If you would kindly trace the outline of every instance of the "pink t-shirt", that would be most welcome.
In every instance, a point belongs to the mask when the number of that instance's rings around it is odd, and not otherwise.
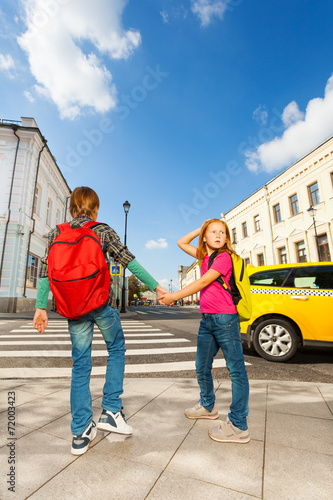
[[[222,288],[222,287],[216,280],[201,290],[200,295],[200,307],[199,311],[203,313],[220,314],[235,314],[237,311],[230,294]],[[232,263],[230,255],[227,252],[223,252],[217,255],[211,267],[213,269],[221,274],[228,287],[229,287],[229,281],[232,270]],[[201,275],[204,275],[208,270],[209,255],[206,255],[201,264]]]

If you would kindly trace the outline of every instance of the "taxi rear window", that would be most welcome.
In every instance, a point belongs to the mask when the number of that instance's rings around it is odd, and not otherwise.
[[[252,274],[249,278],[250,280],[250,284],[254,286],[261,286],[282,287],[291,271],[290,267],[289,269],[284,268],[282,269],[278,269],[262,271],[257,273]]]
[[[333,266],[327,266],[311,266],[296,268],[293,277],[293,282],[292,286],[296,288],[326,289],[333,290]]]

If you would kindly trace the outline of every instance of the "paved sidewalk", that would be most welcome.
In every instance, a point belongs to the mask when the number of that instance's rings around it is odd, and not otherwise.
[[[218,421],[186,420],[183,410],[198,400],[198,387],[195,379],[125,378],[123,403],[125,415],[135,431],[132,437],[98,431],[97,437],[85,455],[77,458],[70,453],[71,440],[69,402],[70,379],[16,380],[0,380],[0,496],[2,500],[13,499],[70,500],[86,498],[90,500],[186,500],[241,500],[258,498],[267,500],[332,499],[333,483],[333,384],[266,381],[250,381],[250,411],[249,422],[251,441],[247,444],[222,444],[211,440],[206,431]],[[231,398],[229,379],[216,380],[217,402],[221,418],[225,418]],[[103,377],[90,380],[95,421],[99,419],[103,381]],[[13,421],[14,412],[8,403],[15,394],[15,441],[8,433],[8,423]],[[16,493],[8,491],[10,476],[10,457],[15,458],[15,474],[12,478]]]

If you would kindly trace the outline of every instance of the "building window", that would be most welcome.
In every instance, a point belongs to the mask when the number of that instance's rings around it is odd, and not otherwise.
[[[316,181],[315,183],[309,186],[308,187],[309,197],[310,201],[310,205],[314,206],[320,203],[320,199],[319,192],[318,184]]]
[[[279,253],[279,263],[282,264],[286,264],[287,262],[287,254],[286,247],[282,247],[278,249]]]
[[[37,288],[37,278],[38,274],[39,258],[33,254],[29,254],[28,261],[28,266],[26,284],[27,288]]]
[[[39,215],[39,203],[40,189],[37,187],[36,187],[34,199],[33,206],[33,212],[37,215]]]
[[[52,202],[49,198],[47,203],[46,220],[46,224],[50,226],[51,227],[52,208]]]
[[[258,266],[264,266],[264,254],[262,253],[257,255],[258,262]]]
[[[237,235],[236,228],[233,228],[232,231],[232,244],[238,243],[237,242]]]
[[[245,262],[245,266],[249,266],[250,264],[250,258],[247,258],[243,261]]]
[[[306,251],[306,249],[304,241],[299,241],[301,242],[296,243],[297,257],[297,261],[301,263],[302,262],[307,262]]]
[[[323,234],[323,235],[318,236],[318,244],[320,257],[320,261],[331,261],[330,253],[329,248],[327,234]]]
[[[299,212],[299,208],[297,194],[292,195],[290,198],[291,214],[293,215],[297,215]]]
[[[244,238],[248,236],[247,222],[243,222],[242,224],[243,236]]]
[[[280,204],[278,204],[273,207],[274,215],[275,224],[276,223],[278,223],[282,221],[281,213]]]
[[[261,230],[260,218],[259,215],[256,215],[254,218],[255,227],[255,231],[257,232]]]
[[[59,209],[57,209],[56,216],[56,225],[60,224],[61,222],[61,210]]]

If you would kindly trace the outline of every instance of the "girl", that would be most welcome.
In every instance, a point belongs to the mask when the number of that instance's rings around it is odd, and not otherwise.
[[[228,442],[247,443],[250,439],[246,418],[248,414],[249,387],[240,337],[240,327],[238,314],[231,297],[216,280],[221,275],[228,286],[232,270],[231,254],[235,253],[231,244],[230,233],[226,223],[218,219],[211,219],[204,222],[200,228],[189,233],[181,238],[178,242],[178,246],[187,253],[198,260],[201,267],[201,278],[175,293],[168,293],[162,296],[163,303],[169,305],[178,300],[201,291],[200,298],[200,310],[202,317],[198,334],[197,346],[196,367],[197,378],[200,389],[200,399],[198,404],[192,408],[186,409],[185,414],[187,418],[195,419],[200,418],[217,419],[219,415],[215,403],[215,397],[212,373],[213,359],[221,347],[232,382],[232,403],[226,421],[222,422],[216,427],[209,430],[209,436],[213,439],[220,442]],[[217,250],[218,254],[209,270],[208,268],[209,256]],[[192,240],[199,235],[199,244],[197,248],[191,244]]]

